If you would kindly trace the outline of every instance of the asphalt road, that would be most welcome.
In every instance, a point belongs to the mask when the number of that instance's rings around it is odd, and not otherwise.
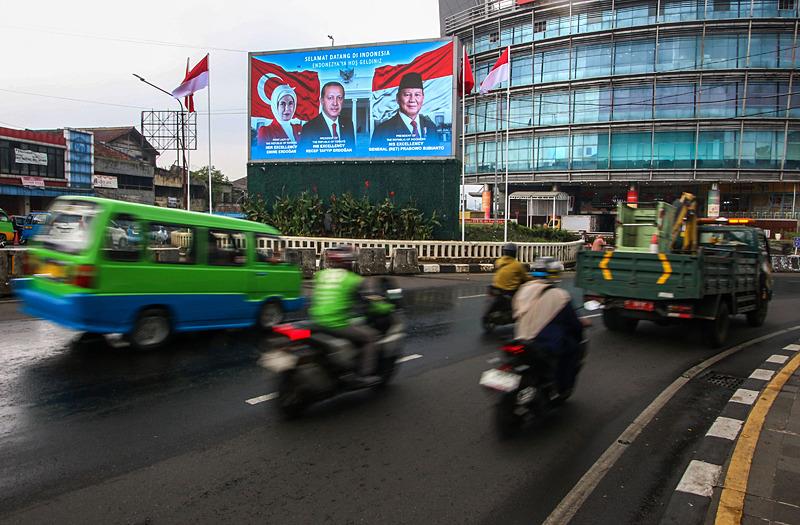
[[[267,342],[252,332],[234,331],[181,337],[163,351],[137,354],[119,344],[73,344],[74,334],[41,321],[1,314],[14,305],[0,304],[0,332],[0,522],[5,523],[409,523],[540,523],[637,414],[683,371],[719,351],[705,348],[695,330],[644,323],[634,335],[611,334],[598,322],[590,331],[591,351],[573,399],[556,416],[510,441],[498,441],[492,427],[491,400],[476,384],[500,339],[482,337],[479,322],[487,276],[428,276],[404,279],[409,305],[410,337],[405,352],[422,356],[404,363],[392,387],[383,393],[357,392],[316,406],[301,421],[282,423],[271,400],[252,405],[245,401],[275,391],[275,379],[255,364]],[[634,445],[576,515],[575,523],[656,523],[693,440],[722,396],[699,382],[676,399]],[[730,345],[798,323],[800,276],[778,277],[769,321],[759,329],[748,328],[743,319],[733,323]],[[773,346],[763,344],[719,365],[728,375],[743,374],[752,361],[760,362]]]

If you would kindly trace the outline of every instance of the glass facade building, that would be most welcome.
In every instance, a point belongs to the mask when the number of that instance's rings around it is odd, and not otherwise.
[[[509,128],[508,159],[509,180],[516,188],[557,184],[566,188],[583,184],[625,186],[632,182],[674,187],[677,181],[700,192],[712,183],[792,185],[800,179],[800,103],[797,0],[690,0],[588,1],[538,0],[531,3],[502,0],[481,3],[467,2],[463,9],[443,17],[443,34],[457,36],[467,50],[478,86],[505,47],[511,46],[510,113],[506,115],[506,84],[486,95],[467,95],[464,167],[470,182],[493,185],[505,175],[506,124]]]

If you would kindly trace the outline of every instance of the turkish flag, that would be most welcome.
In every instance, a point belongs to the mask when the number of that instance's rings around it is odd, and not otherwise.
[[[287,71],[277,64],[262,61],[254,57],[251,60],[251,84],[250,88],[251,110],[251,116],[274,119],[270,102],[272,90],[278,85],[287,84],[294,89],[297,96],[297,106],[294,118],[304,121],[311,120],[319,114],[320,81],[317,72],[311,71]]]

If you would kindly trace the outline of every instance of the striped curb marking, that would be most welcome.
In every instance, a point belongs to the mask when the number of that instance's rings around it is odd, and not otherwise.
[[[754,370],[737,391],[732,396],[722,411],[720,416],[715,420],[698,446],[698,451],[688,465],[669,502],[661,520],[662,524],[700,525],[706,521],[706,516],[715,490],[729,483],[722,483],[723,466],[737,443],[737,439],[744,434],[742,430],[761,395],[792,354],[800,349],[799,344],[790,344],[782,349],[782,353],[773,354]]]

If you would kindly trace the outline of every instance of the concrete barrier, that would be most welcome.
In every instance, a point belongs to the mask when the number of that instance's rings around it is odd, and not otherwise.
[[[420,269],[418,259],[417,250],[413,248],[396,248],[391,259],[391,273],[399,275],[406,274],[406,275],[419,273]]]
[[[355,271],[361,275],[383,275],[387,273],[386,268],[386,250],[383,248],[361,248],[357,250],[356,258]]]
[[[312,248],[287,248],[285,252],[285,257],[287,262],[298,265],[300,268],[304,277],[308,278],[312,277],[316,270],[317,261],[316,260],[316,251]]]

